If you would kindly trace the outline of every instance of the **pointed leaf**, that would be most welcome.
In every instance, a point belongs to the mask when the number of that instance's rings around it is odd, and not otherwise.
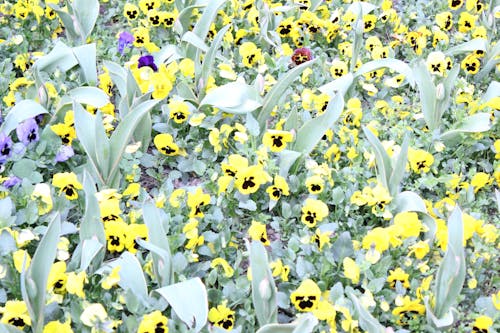
[[[392,166],[390,158],[387,153],[380,141],[367,127],[362,127],[363,131],[374,151],[379,179],[384,187],[389,188],[389,180],[392,173]]]
[[[415,84],[412,70],[407,63],[403,62],[403,61],[392,58],[387,58],[385,59],[375,60],[368,62],[364,64],[355,72],[354,77],[356,78],[364,74],[377,70],[381,68],[388,68],[399,73],[404,75],[406,79],[413,88]]]
[[[427,125],[431,131],[439,127],[439,121],[435,121],[435,113],[439,111],[436,108],[436,88],[432,80],[432,78],[423,60],[419,60],[413,70],[413,76],[417,84],[419,90],[419,94],[422,106],[422,111]]]
[[[396,196],[399,192],[400,184],[404,176],[406,168],[407,162],[407,157],[409,142],[409,137],[408,132],[404,138],[403,143],[401,149],[393,166],[393,169],[390,176],[389,181],[389,191],[392,196]]]
[[[351,287],[347,287],[346,292],[349,297],[353,303],[355,307],[357,313],[360,326],[364,331],[372,333],[385,333],[385,328],[372,316],[368,310],[364,308],[356,296],[355,297],[354,291]]]
[[[318,324],[318,320],[311,314],[309,313],[301,316],[293,322],[288,324],[268,324],[261,327],[256,333],[309,333],[313,332],[314,327]]]
[[[109,97],[105,92],[100,89],[96,87],[77,87],[68,92],[68,95],[75,101],[79,103],[93,106],[97,108],[103,107],[110,102]]]
[[[80,66],[83,81],[90,85],[93,85],[97,83],[97,78],[96,55],[96,44],[92,43],[76,47],[72,49],[73,52]]]
[[[86,43],[87,38],[89,37],[93,29],[99,14],[99,0],[73,0],[73,7],[77,21],[79,25],[80,31],[80,35],[82,38],[82,43]]]
[[[40,114],[44,114],[49,112],[45,108],[38,103],[33,100],[23,100],[14,105],[5,118],[4,123],[0,126],[0,131],[6,135],[8,135],[13,130],[22,122],[27,119],[32,118]]]
[[[260,96],[255,88],[244,83],[236,82],[232,82],[211,90],[200,103],[200,107],[204,105],[210,105],[229,113],[243,114],[253,111],[262,105]]]

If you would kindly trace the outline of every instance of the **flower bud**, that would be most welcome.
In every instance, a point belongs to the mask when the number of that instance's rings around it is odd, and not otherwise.
[[[271,297],[271,290],[269,282],[267,278],[264,278],[259,284],[259,293],[262,299],[267,300],[269,300]]]
[[[38,96],[39,102],[42,106],[46,107],[48,102],[48,92],[46,87],[45,84],[42,83],[38,90]]]
[[[442,100],[445,96],[445,89],[443,84],[441,83],[439,83],[436,88],[436,96],[437,100]]]

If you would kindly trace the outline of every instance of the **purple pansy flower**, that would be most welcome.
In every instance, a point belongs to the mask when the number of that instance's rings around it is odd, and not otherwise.
[[[19,140],[26,146],[27,146],[32,142],[37,142],[39,139],[39,135],[38,131],[39,127],[35,119],[34,118],[30,118],[19,124],[16,130],[17,135]]]
[[[66,161],[73,156],[74,156],[74,151],[72,147],[71,146],[63,145],[57,153],[55,159],[56,162],[62,162]]]
[[[2,184],[5,188],[9,189],[22,182],[21,178],[20,178],[16,176],[11,176],[4,180]]]
[[[12,154],[12,147],[13,143],[11,138],[3,133],[0,133],[0,164],[1,164],[5,163]]]
[[[144,55],[146,56],[141,56],[138,61],[138,68],[144,67],[146,66],[151,68],[156,72],[158,69],[155,63],[154,64],[154,59],[152,55]]]
[[[124,31],[120,33],[118,43],[118,51],[122,56],[124,53],[125,46],[126,47],[132,47],[132,43],[133,43],[135,39],[133,35],[126,31]]]

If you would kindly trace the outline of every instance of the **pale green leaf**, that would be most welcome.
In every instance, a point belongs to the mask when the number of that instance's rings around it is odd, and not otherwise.
[[[322,138],[325,133],[333,126],[340,116],[344,107],[344,100],[341,93],[337,93],[329,102],[325,113],[308,121],[298,130],[293,149],[305,155],[309,154],[315,147]]]
[[[290,169],[292,166],[296,161],[302,154],[299,152],[291,150],[284,150],[278,155],[280,156],[279,173],[282,177],[287,177]]]
[[[449,130],[441,135],[441,140],[447,140],[451,139],[458,134],[463,133],[475,133],[488,131],[491,127],[490,118],[491,117],[489,113],[477,113],[470,116],[466,117],[456,129]]]
[[[109,74],[113,82],[116,86],[117,87],[121,97],[123,98],[126,96],[127,92],[127,71],[121,66],[114,62],[110,61],[104,61],[104,67],[108,69]]]
[[[260,326],[277,322],[277,313],[276,288],[273,277],[269,268],[268,258],[266,250],[263,244],[259,241],[252,241],[250,245],[250,265],[252,273],[252,298],[257,320]]]
[[[379,7],[377,6],[367,2],[354,2],[348,7],[346,11],[349,11],[355,14],[356,14],[360,13],[362,17],[363,16],[368,14],[377,8]]]
[[[426,316],[427,322],[435,327],[440,330],[444,330],[448,329],[452,326],[454,322],[454,318],[452,309],[449,310],[443,317],[439,318],[436,317],[432,310],[432,308],[429,302],[428,296],[427,295],[424,299],[424,303],[426,308]]]
[[[410,135],[406,134],[403,141],[401,148],[396,160],[393,165],[392,171],[389,180],[389,190],[391,195],[394,196],[399,192],[400,184],[404,176],[406,168],[407,162],[407,157],[409,142],[409,136]]]
[[[387,153],[385,149],[378,138],[374,135],[372,131],[366,127],[362,127],[363,131],[374,151],[379,179],[385,188],[389,189],[389,180],[392,173],[392,166],[390,158]]]
[[[486,91],[481,97],[481,102],[484,103],[485,103],[496,97],[499,97],[500,95],[500,82],[496,81],[492,81],[489,85]]]
[[[59,213],[54,214],[42,239],[38,245],[29,267],[26,272],[25,279],[25,283],[29,285],[33,283],[35,284],[31,287],[28,286],[27,293],[23,295],[23,300],[30,305],[31,311],[29,311],[32,322],[32,327],[34,332],[41,332],[44,325],[44,312],[46,296],[46,289],[49,273],[55,258],[61,231],[61,223]],[[31,289],[32,291],[31,296],[29,290]]]
[[[99,0],[73,0],[73,7],[75,15],[76,16],[80,31],[80,35],[82,39],[82,43],[86,43],[87,38],[89,37],[93,29],[99,14]]]
[[[14,105],[5,118],[3,123],[0,128],[0,131],[6,135],[8,135],[13,130],[22,122],[27,119],[32,118],[40,114],[44,114],[49,112],[45,108],[38,103],[33,100],[23,100]]]
[[[426,208],[425,203],[421,197],[417,193],[410,191],[405,191],[400,193],[399,193],[394,197],[395,211],[399,213],[400,212],[404,212],[409,211],[427,213],[427,209]]]
[[[82,245],[81,254],[80,271],[84,271],[88,268],[91,263],[99,254],[104,248],[103,244],[95,236],[92,238],[83,240]]]
[[[143,214],[144,222],[148,228],[148,239],[151,244],[161,249],[164,252],[156,251],[153,252],[153,266],[154,272],[157,277],[158,282],[160,286],[165,286],[171,284],[173,280],[173,273],[171,252],[170,250],[169,243],[162,221],[159,210],[152,201],[147,201],[143,207]]]
[[[97,164],[104,178],[106,178],[109,172],[110,146],[110,141],[107,135],[103,123],[103,119],[99,110],[94,117],[94,139],[96,158]]]
[[[141,264],[135,256],[126,250],[119,258],[109,264],[113,268],[120,265],[119,273],[120,277],[119,286],[126,291],[129,291],[137,297],[137,299],[145,305],[148,303],[148,295],[147,284]]]
[[[263,102],[262,109],[258,113],[256,118],[260,125],[261,129],[265,128],[266,121],[267,121],[274,107],[280,102],[281,98],[285,96],[285,91],[290,87],[297,77],[299,77],[306,68],[310,67],[318,61],[318,57],[316,59],[306,62],[294,68],[288,72],[282,77],[278,78],[277,82],[266,95]]]
[[[362,329],[367,332],[374,333],[385,333],[385,328],[372,316],[368,310],[363,307],[359,300],[354,293],[354,291],[351,287],[347,287],[346,292],[349,297],[353,303],[355,307],[358,317],[359,324]]]
[[[418,61],[413,70],[413,76],[416,82],[419,89],[419,94],[422,106],[422,111],[427,125],[432,132],[435,129],[439,126],[439,122],[436,122],[435,117],[436,119],[435,113],[440,111],[436,107],[437,100],[436,99],[436,88],[432,80],[432,78],[423,60]]]
[[[2,323],[0,323],[0,333],[22,333],[25,332],[20,330],[14,326]]]
[[[314,327],[318,324],[318,320],[311,314],[309,313],[307,314],[301,315],[298,319],[291,323],[287,324],[279,324],[275,323],[262,326],[256,333],[309,333],[313,332]]]
[[[452,57],[458,54],[472,52],[478,50],[486,51],[487,47],[487,40],[481,38],[477,38],[450,48],[444,52],[445,54],[446,55]]]
[[[58,41],[55,45],[53,49],[46,55],[38,59],[34,64],[34,68],[39,71],[44,71],[48,73],[52,73],[58,69],[65,72],[77,65],[78,65],[78,60],[75,56],[72,49],[62,42]]]
[[[181,282],[154,290],[164,298],[165,298],[177,315],[190,329],[194,329],[194,332],[200,332],[207,322],[208,314],[208,298],[206,288],[200,278],[197,277]]]
[[[54,10],[57,14],[63,23],[64,27],[68,37],[72,40],[76,41],[79,37],[79,35],[76,30],[77,28],[76,23],[72,17],[71,13],[69,13],[65,10],[58,6],[54,4],[49,3],[48,6]],[[72,10],[69,8],[72,6],[67,6],[68,10]]]
[[[344,95],[345,95],[348,90],[351,86],[353,82],[354,77],[352,73],[349,73],[345,75],[330,82],[319,87],[318,90],[323,93],[327,94],[331,96],[336,92],[338,92]]]
[[[413,72],[409,65],[403,61],[391,58],[387,58],[385,59],[374,60],[364,64],[354,73],[354,77],[356,78],[364,74],[377,70],[381,68],[388,68],[394,71],[404,75],[406,79],[413,88],[415,83],[413,76]]]
[[[92,43],[76,47],[72,49],[75,56],[80,66],[83,81],[90,85],[93,85],[97,83],[96,53],[96,44]]]
[[[253,111],[262,105],[260,100],[261,100],[257,90],[253,87],[244,83],[236,82],[232,82],[221,86],[220,86],[211,90],[200,103],[200,107],[204,105],[210,105],[229,113],[243,114]]]
[[[105,92],[100,89],[96,87],[78,87],[69,91],[68,94],[73,100],[79,103],[93,106],[97,108],[103,107],[110,102],[109,97]]]
[[[208,47],[205,43],[204,40],[199,37],[194,33],[190,31],[188,31],[182,36],[181,40],[190,44],[198,49],[204,53],[208,51]]]

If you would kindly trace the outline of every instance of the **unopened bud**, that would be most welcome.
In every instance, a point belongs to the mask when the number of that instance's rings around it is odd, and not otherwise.
[[[269,282],[267,278],[264,278],[259,284],[259,293],[263,300],[269,300],[271,296],[271,290]]]
[[[38,90],[38,96],[39,102],[43,107],[47,106],[48,100],[48,92],[46,87],[45,84],[42,83]]]

